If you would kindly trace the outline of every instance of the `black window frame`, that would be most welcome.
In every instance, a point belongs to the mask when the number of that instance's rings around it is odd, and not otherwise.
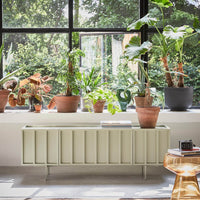
[[[72,44],[73,36],[72,37],[73,32],[104,32],[104,33],[108,32],[119,33],[123,33],[140,32],[141,36],[141,41],[142,43],[147,40],[148,40],[148,33],[149,31],[148,26],[144,26],[141,30],[133,30],[129,31],[128,32],[126,28],[74,28],[73,25],[73,0],[69,0],[68,5],[68,17],[69,27],[67,28],[3,28],[3,5],[2,0],[0,2],[0,45],[2,45],[3,41],[3,34],[8,33],[27,33],[29,34],[34,33],[38,34],[51,33],[65,33],[69,35],[69,51],[73,48]],[[144,16],[148,13],[148,7],[149,1],[147,0],[138,0],[139,2],[139,15],[141,19]],[[0,71],[0,78],[4,77],[3,76],[3,68],[1,64]],[[147,54],[142,57],[146,62],[148,60],[148,56]],[[149,69],[146,63],[145,68]]]

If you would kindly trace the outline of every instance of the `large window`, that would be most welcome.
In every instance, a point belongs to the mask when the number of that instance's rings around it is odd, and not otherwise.
[[[149,12],[153,16],[161,18],[160,11],[156,6],[146,0],[46,0],[2,0],[1,10],[0,39],[0,44],[4,43],[4,55],[5,59],[10,48],[12,48],[13,61],[7,67],[4,61],[0,71],[1,78],[4,72],[12,71],[20,66],[26,66],[26,69],[18,77],[23,78],[32,75],[35,71],[45,75],[54,76],[53,87],[53,94],[57,94],[61,92],[62,85],[56,79],[57,73],[61,67],[63,58],[65,58],[67,51],[75,47],[79,47],[85,52],[86,57],[81,59],[80,63],[82,70],[89,69],[94,66],[102,73],[102,81],[108,82],[110,88],[115,89],[121,87],[126,86],[126,82],[120,78],[122,73],[126,73],[128,66],[130,67],[133,72],[137,73],[139,67],[132,65],[127,65],[123,58],[123,51],[130,38],[135,35],[140,37],[142,42],[148,39],[155,40],[154,34],[156,30],[152,27],[128,32],[126,28],[129,24],[145,15]],[[185,82],[194,87],[194,106],[198,106],[200,99],[200,49],[197,42],[199,39],[198,37],[194,40],[187,39],[185,51],[185,70],[189,75]],[[179,26],[185,24],[192,25],[194,17],[200,18],[200,4],[198,0],[178,0],[180,1],[172,0],[174,7],[166,10],[165,13],[166,24],[170,24],[174,26]],[[160,67],[161,63],[155,58],[159,57],[159,51],[156,55],[151,53],[142,59],[150,60],[148,67],[151,78],[152,86],[157,88],[162,94],[165,83]],[[162,22],[159,26],[162,30]]]

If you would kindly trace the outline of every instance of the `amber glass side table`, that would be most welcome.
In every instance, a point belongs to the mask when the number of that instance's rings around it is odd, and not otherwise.
[[[166,153],[168,154],[165,154],[164,163],[164,167],[176,174],[176,177],[173,190],[172,193],[171,200],[180,200],[191,199],[200,200],[200,193],[198,184],[196,174],[200,173],[200,155],[192,156],[187,156],[183,157],[170,154]]]

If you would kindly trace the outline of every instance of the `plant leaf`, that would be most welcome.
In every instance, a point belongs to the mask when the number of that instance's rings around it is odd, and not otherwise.
[[[196,16],[194,19],[193,26],[196,32],[200,33],[200,22],[198,18]]]
[[[148,41],[144,42],[141,46],[139,45],[138,44],[138,40],[137,40],[133,38],[132,38],[129,43],[126,47],[125,55],[130,59],[128,60],[134,60],[135,58],[139,58],[140,56],[144,54],[151,49],[152,45],[152,43]]]
[[[152,0],[150,1],[160,7],[164,7],[167,8],[173,6],[172,2],[169,0]]]
[[[163,33],[163,35],[167,38],[175,40],[182,39],[186,36],[191,34],[191,32],[192,34],[194,30],[190,27],[187,25],[186,25],[179,27],[174,27],[170,25],[169,25],[165,27]]]
[[[150,26],[154,26],[158,21],[158,19],[156,18],[149,17],[149,14],[146,15],[140,19],[128,26],[127,30],[129,31],[133,29],[139,30],[142,26],[146,24]]]

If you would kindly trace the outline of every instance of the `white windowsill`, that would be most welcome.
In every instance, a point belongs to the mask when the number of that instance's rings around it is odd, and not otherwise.
[[[82,112],[78,110],[77,113],[59,113],[55,110],[44,110],[40,113],[29,112],[26,110],[5,110],[5,112],[0,114],[0,123],[10,123],[43,124],[63,124],[67,125],[74,124],[99,124],[100,121],[105,120],[130,120],[136,124],[138,123],[137,114],[134,108],[125,112],[117,113],[114,115],[112,115],[106,111],[105,109],[103,113],[96,113]],[[168,110],[163,110],[159,113],[158,124],[171,123],[200,122],[200,109],[191,109],[184,112],[172,112]]]

